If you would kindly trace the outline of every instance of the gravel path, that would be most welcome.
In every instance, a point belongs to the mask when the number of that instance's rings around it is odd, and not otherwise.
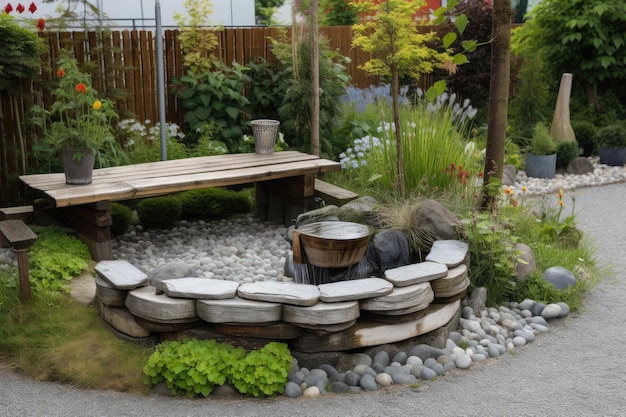
[[[243,416],[405,416],[409,415],[474,416],[622,416],[626,407],[626,365],[621,359],[621,351],[626,342],[622,313],[626,318],[626,260],[623,249],[626,245],[626,223],[623,209],[626,205],[626,183],[579,189],[576,201],[578,226],[598,244],[598,262],[602,265],[611,265],[613,273],[589,294],[584,311],[564,319],[550,321],[550,333],[539,335],[534,343],[516,350],[515,355],[504,355],[473,366],[468,370],[455,370],[416,389],[406,386],[355,395],[328,395],[310,399],[290,399],[283,397],[262,400],[248,399],[187,399],[152,396],[136,396],[120,393],[77,389],[55,383],[41,383],[28,380],[6,369],[0,369],[0,416]]]

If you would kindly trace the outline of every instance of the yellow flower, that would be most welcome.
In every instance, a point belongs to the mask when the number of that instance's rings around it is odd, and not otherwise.
[[[525,186],[524,185],[521,189],[521,191],[525,193],[527,191],[527,187]]]
[[[562,198],[564,194],[563,193],[563,189],[560,189],[558,195],[559,198]]]
[[[93,108],[94,110],[98,110],[100,109],[102,105],[101,101],[97,100],[93,103]]]
[[[562,207],[564,203],[563,202],[562,200],[558,202],[559,206],[561,206]]]

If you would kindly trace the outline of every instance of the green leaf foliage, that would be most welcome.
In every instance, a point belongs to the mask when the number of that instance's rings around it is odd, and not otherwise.
[[[21,86],[20,80],[29,80],[35,78],[38,74],[41,67],[41,62],[40,57],[44,49],[43,41],[37,35],[34,31],[18,24],[14,18],[6,13],[0,11],[0,91],[10,91]]]
[[[580,80],[585,83],[591,85],[610,80],[626,80],[626,30],[626,5],[625,1],[601,0],[551,0],[539,2],[529,14],[529,18],[521,29],[514,32],[512,43],[515,53],[524,56],[535,54],[541,55],[553,78],[558,79],[563,72],[572,73],[575,80]]]
[[[68,285],[70,280],[78,275],[86,268],[91,257],[88,247],[74,236],[67,235],[59,228],[54,226],[37,231],[38,239],[29,249],[29,266],[31,287],[35,290],[48,290],[64,292],[70,291]]]
[[[232,215],[248,213],[252,210],[252,201],[249,193],[235,191],[225,188],[208,188],[188,191],[181,194],[180,198],[182,203],[182,217],[186,219],[215,219],[226,218]]]
[[[241,393],[256,397],[269,396],[282,392],[286,382],[292,359],[286,344],[271,342],[259,350],[255,350],[247,354],[243,348],[236,348],[227,344],[218,343],[214,340],[192,340],[182,341],[167,341],[159,344],[143,368],[144,382],[149,388],[165,380],[169,389],[176,394],[183,394],[189,397],[200,395],[206,397],[217,387],[227,382],[236,387]]]
[[[182,211],[182,204],[181,199],[176,195],[171,196],[164,196],[147,198],[140,201],[137,205],[136,209],[142,225],[149,229],[157,229],[155,228],[165,229],[173,227],[176,222],[181,219]]]

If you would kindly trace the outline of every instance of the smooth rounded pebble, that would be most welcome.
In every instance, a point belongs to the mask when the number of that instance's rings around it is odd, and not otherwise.
[[[376,382],[375,377],[368,373],[366,373],[361,377],[360,384],[359,384],[362,389],[369,391],[373,391],[378,390],[378,386]]]
[[[472,363],[472,360],[470,356],[466,354],[463,354],[458,356],[455,362],[455,363],[457,367],[462,369],[466,369],[470,367]]]
[[[301,389],[300,385],[292,381],[289,381],[286,385],[284,391],[285,395],[291,398],[295,398],[299,397],[303,395],[302,389]]]
[[[375,380],[378,385],[382,387],[388,387],[392,385],[393,381],[390,375],[386,373],[378,373],[380,374],[376,375]]]

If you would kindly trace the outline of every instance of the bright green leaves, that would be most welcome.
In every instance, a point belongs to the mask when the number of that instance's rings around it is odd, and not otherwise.
[[[185,341],[167,341],[159,344],[143,368],[145,384],[150,387],[164,381],[172,392],[190,397],[197,395],[208,396],[216,387],[228,382],[232,384],[242,393],[257,397],[273,395],[282,391],[287,381],[287,377],[291,364],[292,358],[287,345],[276,342],[269,343],[259,350],[255,350],[247,354],[243,348],[236,348],[230,345],[218,343],[214,340],[192,340]]]
[[[452,32],[447,33],[442,40],[444,48],[449,48],[455,40],[456,42],[457,37],[456,33]]]
[[[469,22],[468,23],[468,19],[465,14],[461,14],[456,17],[454,21],[455,26],[459,33],[459,34],[463,34],[463,33]]]

